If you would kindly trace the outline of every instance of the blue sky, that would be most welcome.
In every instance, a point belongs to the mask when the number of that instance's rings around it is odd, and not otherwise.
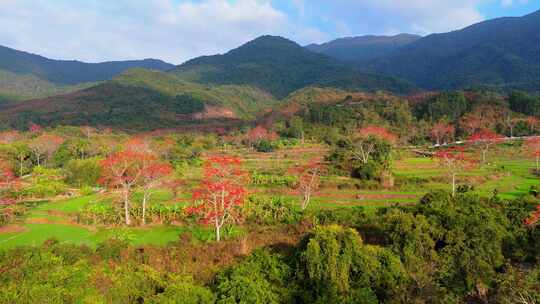
[[[57,59],[80,60],[89,62],[149,58],[158,58],[174,63],[179,63],[197,56],[221,53],[264,34],[282,35],[303,45],[314,42],[319,43],[346,36],[354,36],[370,34],[389,35],[406,32],[424,35],[458,29],[488,19],[503,16],[520,16],[540,9],[540,0],[113,0],[1,0],[0,21],[0,44]]]

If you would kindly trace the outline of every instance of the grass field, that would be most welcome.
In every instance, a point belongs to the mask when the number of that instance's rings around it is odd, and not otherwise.
[[[78,225],[73,219],[75,214],[86,205],[113,198],[97,194],[53,202],[38,203],[20,222],[3,228],[0,232],[0,248],[8,248],[24,245],[39,245],[48,239],[55,238],[62,242],[87,245],[94,248],[107,239],[115,237],[125,239],[134,245],[150,244],[155,245],[162,245],[179,240],[181,234],[188,232],[198,240],[205,241],[213,239],[213,231],[209,228],[196,226],[190,227],[167,225],[155,225],[142,228],[94,227]],[[399,205],[408,205],[413,204],[431,189],[450,189],[449,178],[435,159],[419,157],[405,151],[394,163],[394,176],[401,182],[391,189],[358,189],[356,180],[342,176],[329,175],[322,178],[322,186],[309,205],[309,209],[325,209],[348,208],[361,206],[370,209]],[[499,196],[506,199],[513,199],[528,193],[531,186],[540,184],[538,178],[531,173],[532,161],[517,155],[509,148],[502,147],[490,155],[490,163],[484,166],[479,166],[462,173],[459,177],[459,182],[473,185],[479,194],[489,196],[496,190]],[[250,172],[264,172],[278,176],[290,175],[290,167],[303,162],[311,157],[325,152],[324,148],[318,147],[299,148],[269,153],[259,153],[243,151],[235,151],[245,159],[244,167]],[[295,200],[297,196],[294,190],[287,186],[253,185],[249,187],[250,193],[264,197],[279,196]],[[183,173],[186,185],[178,199],[188,201],[191,189],[200,179],[201,172],[200,168],[190,168]],[[152,202],[167,202],[172,203],[173,195],[167,191],[159,191],[152,196]],[[133,201],[140,201],[140,194],[134,193]]]

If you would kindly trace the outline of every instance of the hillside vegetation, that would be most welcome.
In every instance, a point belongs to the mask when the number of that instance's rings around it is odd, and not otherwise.
[[[28,74],[26,75],[20,75],[10,72],[0,70],[0,95],[5,98],[0,97],[0,102],[25,100],[37,98],[40,98],[69,93],[95,85],[95,83],[84,83],[76,85],[66,86],[60,86],[45,80],[41,79],[36,76]]]
[[[540,11],[526,16],[495,19],[476,24],[461,30],[442,34],[434,34],[421,39],[395,51],[385,58],[373,61],[364,61],[362,66],[369,71],[402,78],[412,82],[420,87],[428,89],[446,89],[465,88],[479,86],[488,86],[492,88],[513,89],[526,89],[530,91],[538,91],[540,87],[540,34],[538,30],[540,26]]]
[[[350,67],[324,55],[314,53],[285,38],[270,36],[263,36],[247,43],[240,47],[222,55],[200,57],[189,61],[179,66],[171,72],[183,79],[196,82],[215,84],[243,84],[257,87],[270,93],[278,98],[283,98],[294,91],[311,85],[342,88],[353,90],[387,90],[399,93],[406,93],[415,89],[408,83],[393,78],[359,72]]]
[[[415,41],[419,40],[421,36],[409,34],[401,34],[393,36],[375,36],[371,35],[356,37],[341,38],[322,44],[312,44],[305,47],[314,52],[320,53],[345,62],[358,63],[368,60],[378,59],[387,56],[396,50]]]
[[[163,72],[136,69],[125,73],[113,80],[70,94],[18,103],[6,106],[0,114],[2,121],[7,125],[24,129],[31,122],[47,125],[98,125],[143,130],[172,127],[190,122],[212,119],[253,119],[255,114],[274,104],[275,100],[260,90],[245,86],[209,86],[186,82]]]

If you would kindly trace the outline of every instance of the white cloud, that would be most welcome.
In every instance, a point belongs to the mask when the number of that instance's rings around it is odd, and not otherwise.
[[[320,40],[327,37],[316,29],[294,24],[284,13],[277,10],[266,0],[205,0],[201,1],[183,0],[125,0],[84,2],[67,0],[2,0],[2,9],[0,13],[0,44],[44,55],[52,58],[75,59],[93,62],[107,60],[158,58],[177,63],[205,54],[211,54],[224,52],[263,34],[279,34],[301,39],[313,39]]]
[[[427,34],[437,32],[445,32],[461,28],[486,19],[478,10],[479,5],[493,0],[379,0],[375,1],[367,0],[334,0],[337,6],[334,10],[334,19],[340,19],[345,18],[349,24],[355,24],[354,28],[358,31],[364,31],[370,33],[382,33],[395,32],[395,28],[402,32],[412,32],[422,34]],[[337,14],[341,12],[341,18]]]

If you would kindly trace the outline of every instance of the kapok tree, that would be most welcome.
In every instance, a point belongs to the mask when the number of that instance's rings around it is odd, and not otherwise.
[[[143,225],[146,224],[146,214],[147,204],[150,197],[154,189],[160,185],[164,178],[170,175],[172,171],[172,167],[168,163],[159,161],[159,158],[149,155],[143,159],[143,163],[141,175],[140,180],[141,187],[143,191],[142,208],[142,221]]]
[[[100,179],[100,183],[107,187],[112,188],[120,187],[123,192],[123,196],[125,219],[126,226],[131,224],[130,213],[130,203],[129,198],[134,187],[140,182],[143,173],[145,161],[147,161],[148,155],[143,153],[126,150],[112,154],[106,159],[101,162],[102,172],[102,176]]]
[[[535,159],[536,167],[537,170],[540,170],[540,137],[535,137],[527,140],[526,145],[527,152]]]
[[[321,163],[321,159],[316,157],[310,160],[307,164],[298,166],[293,168],[293,172],[298,176],[298,181],[296,185],[296,188],[301,198],[301,209],[305,210],[309,204],[311,200],[312,195],[319,189],[320,185],[320,178],[323,172],[324,167]]]
[[[482,117],[476,113],[472,112],[474,113],[468,113],[463,116],[459,122],[460,128],[468,134],[471,135],[481,128],[482,124]]]
[[[22,137],[22,135],[17,131],[6,131],[4,132],[0,132],[0,144],[10,144],[15,142],[21,139]]]
[[[529,116],[527,119],[527,125],[529,126],[531,134],[532,133],[534,133],[537,129],[540,124],[540,120],[536,117],[532,116]]]
[[[11,188],[13,182],[15,181],[16,177],[13,171],[7,162],[0,160],[0,203],[4,204],[7,202],[11,202],[4,197],[3,196],[4,192],[10,188]]]
[[[256,127],[252,129],[247,133],[246,138],[247,136],[247,141],[252,145],[264,140],[272,141],[277,139],[278,135],[274,132],[269,131],[265,128],[261,126],[256,126]]]
[[[473,144],[479,146],[481,151],[481,163],[484,164],[486,163],[486,157],[490,147],[502,140],[502,136],[494,132],[489,129],[481,129],[469,137],[468,141]]]
[[[463,147],[452,147],[447,149],[441,150],[435,153],[434,157],[439,160],[440,166],[444,168],[447,172],[447,174],[451,177],[452,191],[452,195],[455,195],[456,189],[456,180],[458,175],[466,169],[474,166],[475,162],[466,155]]]
[[[238,157],[222,156],[214,156],[205,160],[204,165],[204,178],[199,188],[193,190],[193,199],[200,204],[188,209],[190,213],[197,214],[203,217],[203,222],[214,226],[216,235],[216,239],[219,243],[221,239],[221,229],[226,223],[236,220],[236,213],[239,206],[243,204],[246,194],[246,190],[243,183],[246,173],[241,169],[242,162]]]
[[[433,127],[431,131],[431,137],[436,143],[438,145],[442,144],[444,140],[450,140],[454,137],[455,131],[455,127],[450,124],[441,121],[441,122],[436,123]]]
[[[43,128],[39,125],[32,122],[30,122],[28,126],[28,129],[30,133],[36,134],[41,132]]]
[[[528,226],[532,226],[540,222],[540,206],[539,204],[536,208],[536,210],[526,219],[524,223]]]
[[[41,157],[43,156],[45,160],[51,157],[58,149],[64,141],[62,137],[52,134],[45,133],[31,140],[28,146],[32,151],[36,157],[37,165],[40,166],[41,164]]]
[[[392,144],[397,141],[397,136],[393,134],[383,127],[373,126],[369,126],[362,128],[358,129],[355,140],[354,145],[353,157],[361,161],[361,163],[366,164],[369,162],[371,156],[375,151],[376,145],[377,147],[376,139],[384,140]]]

